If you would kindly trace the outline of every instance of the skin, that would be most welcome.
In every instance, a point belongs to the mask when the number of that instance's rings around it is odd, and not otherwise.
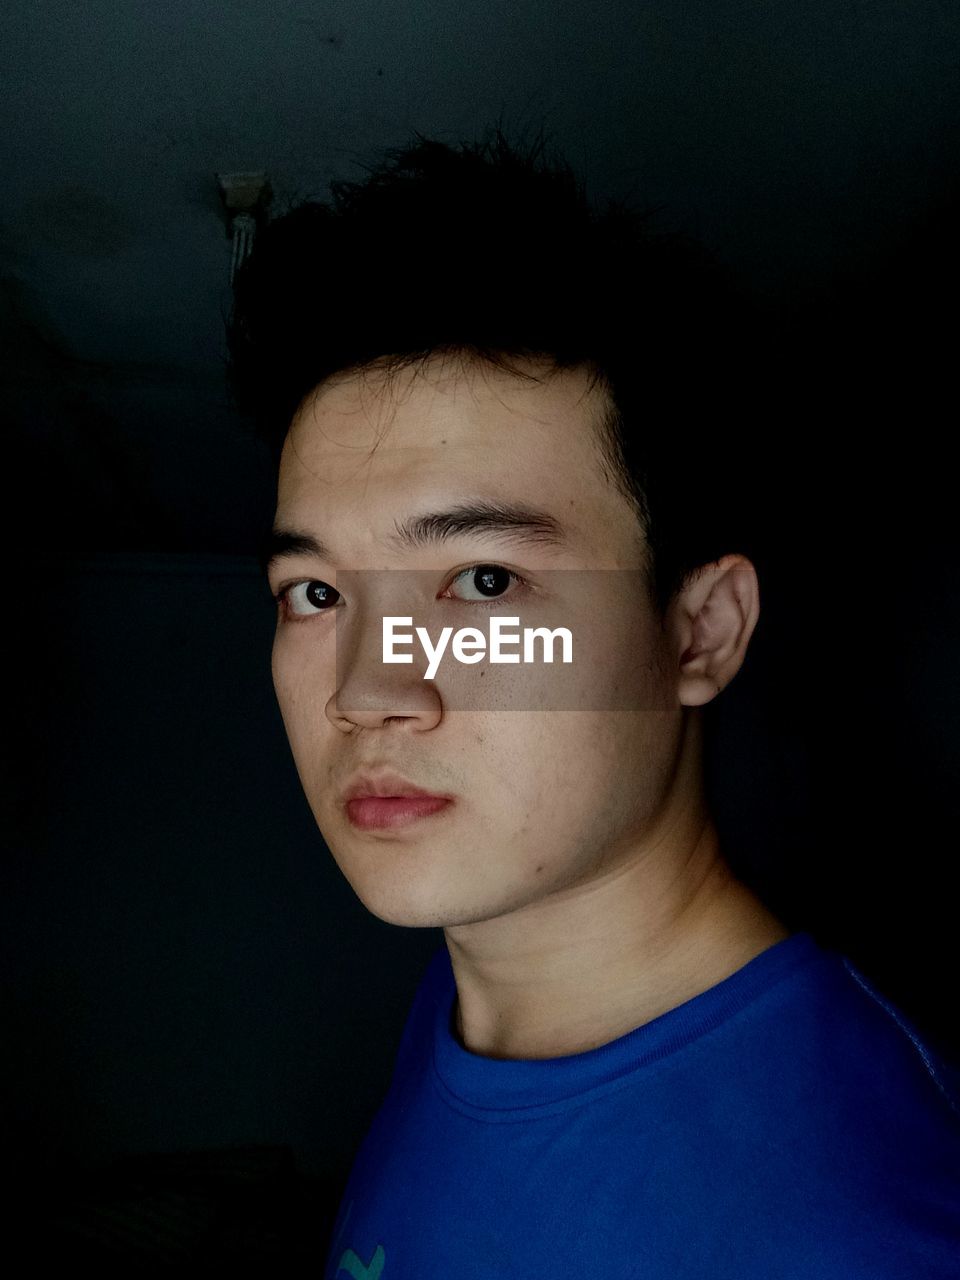
[[[306,798],[337,864],[367,909],[388,923],[444,930],[458,992],[452,1028],[468,1051],[494,1058],[545,1058],[583,1052],[620,1037],[726,978],[790,932],[730,871],[703,796],[700,711],[739,671],[760,611],[755,567],[739,553],[702,567],[661,618],[642,591],[624,601],[623,576],[552,570],[642,570],[647,552],[634,513],[600,468],[594,426],[605,400],[581,369],[549,375],[546,365],[525,364],[540,380],[527,383],[504,371],[437,358],[389,378],[375,370],[331,379],[303,402],[291,425],[280,462],[276,524],[311,531],[331,548],[332,562],[300,554],[273,563],[270,588],[317,578],[342,591],[346,606],[337,621],[297,600],[306,616],[278,619],[272,662],[276,694]],[[573,710],[497,697],[517,670],[486,667],[488,697],[464,703],[453,695],[479,668],[443,662],[433,682],[421,679],[427,661],[388,666],[381,661],[379,615],[411,613],[407,583],[436,599],[462,570],[478,563],[503,565],[532,581],[555,624],[601,619],[589,634],[586,705]],[[395,521],[467,498],[515,499],[545,507],[571,531],[568,548],[516,547],[472,534],[412,552],[385,546]],[[456,796],[453,806],[405,828],[361,832],[347,820],[340,793],[357,768],[391,767],[424,789]],[[446,621],[485,628],[468,599]],[[414,576],[348,574],[356,570],[419,570]],[[524,618],[516,596],[497,611]],[[551,678],[542,665],[527,681]]]

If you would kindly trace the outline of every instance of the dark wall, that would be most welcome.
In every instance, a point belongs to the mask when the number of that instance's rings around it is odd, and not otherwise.
[[[361,907],[327,851],[303,797],[273,695],[269,666],[275,606],[253,563],[240,557],[106,556],[82,562],[60,559],[37,564],[11,623],[4,743],[9,782],[0,931],[5,969],[4,1102],[20,1168],[103,1163],[119,1153],[262,1143],[293,1146],[307,1170],[336,1172],[352,1153],[361,1127],[385,1087],[409,996],[427,956],[443,938],[438,930],[406,931],[384,924]]]

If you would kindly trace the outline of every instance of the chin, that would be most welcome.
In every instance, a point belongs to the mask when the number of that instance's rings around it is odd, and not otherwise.
[[[462,896],[457,901],[452,894],[429,893],[427,885],[421,886],[422,891],[418,896],[415,885],[395,885],[388,888],[382,884],[366,887],[351,880],[351,886],[365,908],[383,922],[405,928],[448,928],[479,923],[509,914],[515,908],[513,904],[501,901],[484,903],[475,895],[467,902]]]
[[[339,868],[359,901],[369,913],[385,923],[406,928],[441,928],[485,917],[483,913],[478,913],[476,901],[464,901],[464,895],[447,892],[423,869],[419,875],[407,868],[400,874],[391,875],[385,865],[359,867],[354,859],[341,860],[335,856]]]
[[[428,893],[421,894],[419,900],[416,893],[399,891],[396,885],[389,892],[384,885],[363,884],[347,876],[351,887],[364,908],[372,915],[387,924],[405,928],[441,928],[453,922],[457,913],[446,910],[434,899],[430,901]]]
[[[409,904],[400,903],[387,905],[368,902],[361,897],[361,901],[368,911],[377,918],[387,924],[404,928],[443,928],[454,922],[445,915],[417,908]]]
[[[367,911],[385,923],[410,928],[442,927],[446,920],[442,906],[425,873],[421,873],[419,880],[406,869],[401,875],[400,868],[387,862],[391,851],[385,846],[374,859],[358,854],[356,850],[337,847],[326,841],[342,875]]]
[[[384,923],[407,928],[444,928],[477,923],[507,914],[528,902],[529,896],[515,893],[512,900],[504,887],[494,876],[487,885],[477,881],[477,869],[466,860],[451,865],[451,848],[446,840],[431,847],[385,841],[374,845],[342,833],[331,832],[325,841],[340,871],[365,909]]]

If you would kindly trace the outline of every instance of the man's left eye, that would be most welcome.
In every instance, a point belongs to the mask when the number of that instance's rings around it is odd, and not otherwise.
[[[469,581],[468,593],[472,589],[479,594],[454,597],[471,602],[485,602],[496,603],[509,586],[511,579],[523,587],[525,580],[520,575],[500,565],[482,564],[469,567],[458,574],[451,585],[465,579]]]

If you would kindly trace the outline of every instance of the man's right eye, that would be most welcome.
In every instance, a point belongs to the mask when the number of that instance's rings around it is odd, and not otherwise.
[[[275,598],[284,616],[298,618],[314,617],[321,612],[330,612],[335,605],[339,595],[335,588],[320,580],[306,580],[301,582],[291,584],[276,593]]]

